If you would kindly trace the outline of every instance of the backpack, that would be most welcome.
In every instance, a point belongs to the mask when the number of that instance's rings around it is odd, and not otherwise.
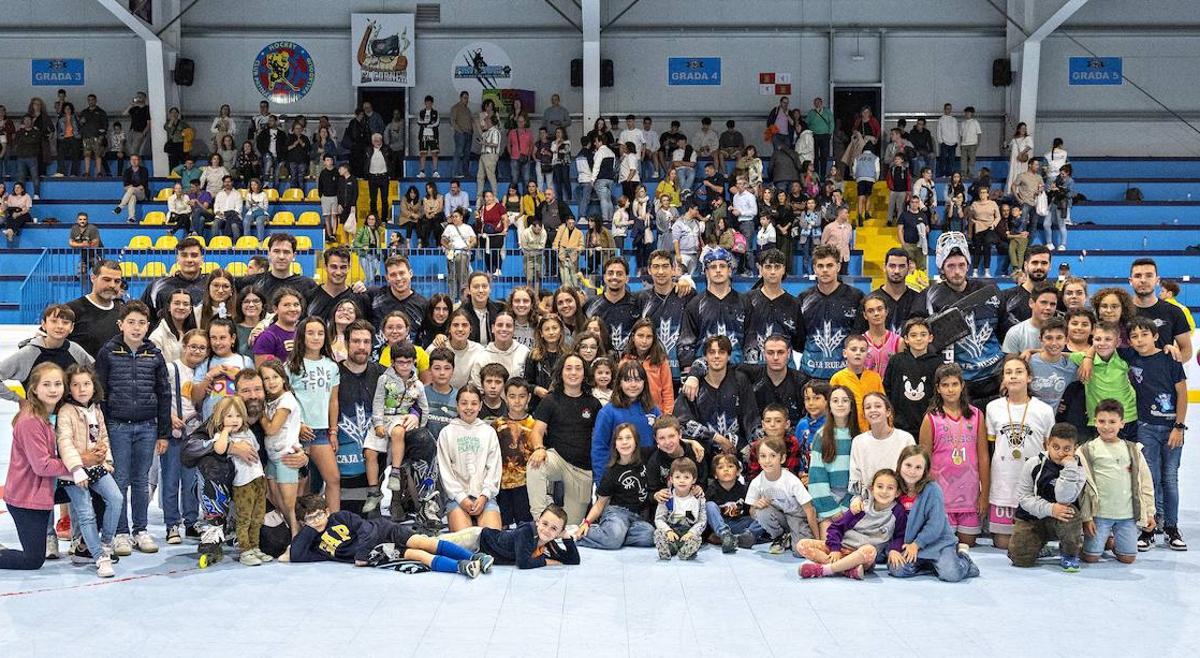
[[[1143,194],[1139,187],[1131,187],[1126,190],[1125,195],[1125,201],[1139,203],[1143,201]]]
[[[746,254],[748,246],[745,236],[737,231],[733,231],[733,252],[739,254]]]

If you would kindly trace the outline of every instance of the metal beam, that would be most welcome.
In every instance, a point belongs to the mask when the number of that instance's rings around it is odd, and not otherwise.
[[[151,117],[149,127],[149,139],[155,176],[165,176],[168,169],[168,161],[163,147],[166,142],[166,134],[164,128],[166,121],[166,98],[167,72],[165,52],[162,40],[153,30],[138,18],[134,16],[117,0],[95,0],[144,41],[146,55],[147,95]]]
[[[583,38],[583,130],[584,134],[600,115],[600,39],[601,35],[600,14],[601,0],[583,0],[581,9]]]
[[[601,31],[606,30],[615,23],[636,5],[641,1],[639,0],[632,0],[629,4],[614,17],[602,26]]]
[[[573,21],[554,4],[552,0],[544,0],[545,4],[549,6],[552,9],[577,31],[582,31],[582,28]]]

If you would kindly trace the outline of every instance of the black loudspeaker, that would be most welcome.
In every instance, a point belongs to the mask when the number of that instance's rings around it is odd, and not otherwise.
[[[190,86],[193,84],[195,68],[195,62],[191,59],[182,57],[177,59],[173,75],[173,80],[175,84],[182,86]]]
[[[613,61],[609,59],[602,59],[600,70],[600,87],[614,87],[614,68]],[[570,78],[570,83],[572,87],[583,87],[583,59],[571,59]]]
[[[1005,87],[1011,85],[1013,80],[1013,74],[1011,66],[1011,60],[1007,58],[1001,58],[993,60],[992,73],[992,84],[996,87]]]

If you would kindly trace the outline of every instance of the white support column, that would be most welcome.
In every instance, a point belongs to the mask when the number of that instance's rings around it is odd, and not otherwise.
[[[600,0],[581,0],[583,43],[583,126],[582,130],[585,134],[600,115]]]
[[[1019,49],[1019,70],[1020,79],[1018,109],[1018,120],[1025,123],[1030,134],[1035,134],[1040,66],[1040,52],[1042,41],[1049,36],[1085,4],[1089,0],[1067,0],[1063,5],[1031,33],[1011,52],[1015,54]],[[1033,14],[1034,0],[1025,0],[1026,17]]]
[[[167,74],[163,43],[150,27],[131,14],[119,0],[96,0],[100,5],[104,7],[145,42],[148,104],[151,116],[150,125],[150,135],[153,170],[157,176],[165,176],[168,169],[168,161],[163,148],[166,141],[165,133]]]

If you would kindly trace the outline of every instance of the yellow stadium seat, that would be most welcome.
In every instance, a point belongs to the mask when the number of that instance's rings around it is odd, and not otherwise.
[[[197,234],[187,236],[195,239],[200,242],[201,246],[207,249],[207,242],[203,235]]]
[[[238,239],[234,246],[235,249],[242,250],[257,250],[259,247],[259,242],[256,236],[252,235],[244,235]]]
[[[158,237],[154,244],[154,249],[159,250],[165,250],[170,251],[174,250],[178,242],[177,238],[173,235],[169,234]]]
[[[120,267],[123,277],[128,279],[138,276],[138,272],[139,272],[137,263],[129,261],[120,261]]]
[[[135,235],[130,241],[126,247],[129,250],[148,250],[153,248],[153,243],[150,237],[146,235]]]
[[[304,190],[301,188],[291,187],[284,191],[279,200],[286,202],[296,202],[303,201],[304,197]]]
[[[276,225],[290,226],[295,224],[295,218],[294,214],[288,211],[281,211],[276,213],[269,224]]]
[[[299,262],[293,262],[291,266],[291,272],[294,274],[303,274],[303,269]]]
[[[320,199],[319,189],[315,186],[309,190],[305,198],[308,201],[319,201]]]
[[[167,178],[172,179],[180,179],[181,177],[179,173],[173,170],[168,173]]]
[[[233,249],[233,244],[232,239],[228,236],[221,235],[213,237],[208,246],[208,249],[213,250]]]
[[[296,235],[297,246],[297,250],[311,250],[313,247],[313,243],[311,238],[307,236],[301,235]]]
[[[208,274],[220,267],[218,263],[210,261],[206,261],[202,266],[201,270],[203,274]]]
[[[157,201],[166,201],[170,196],[173,192],[173,188],[161,188],[156,194],[154,198]]]
[[[225,270],[231,275],[235,277],[245,276],[247,274],[248,268],[247,264],[242,262],[232,262],[225,265]]]
[[[273,188],[266,189],[267,198],[269,202],[276,202],[280,200],[280,196],[278,190]]]
[[[242,198],[244,199],[248,198],[249,192],[250,191],[246,188],[241,188],[239,191]]]
[[[296,226],[322,226],[322,219],[319,213],[314,211],[308,211],[302,213],[296,222]]]
[[[151,211],[146,214],[141,223],[144,225],[164,225],[166,222],[166,214],[161,211]]]
[[[154,261],[146,263],[143,267],[140,274],[141,277],[154,278],[163,277],[168,273],[165,265],[161,262]]]

